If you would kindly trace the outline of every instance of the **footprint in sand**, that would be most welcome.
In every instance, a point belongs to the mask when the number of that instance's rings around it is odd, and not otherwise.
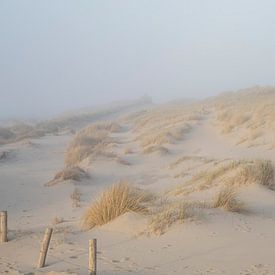
[[[240,223],[236,225],[235,229],[238,231],[244,232],[248,233],[246,232],[251,232],[252,230],[252,228],[248,222],[245,222],[241,220],[239,220]]]
[[[150,267],[146,267],[143,269],[150,270],[157,270],[161,267],[157,266],[152,266]]]
[[[274,265],[273,267],[262,264],[255,264],[257,265],[252,265],[252,266],[242,271],[240,271],[240,275],[274,275],[275,273],[275,269]]]

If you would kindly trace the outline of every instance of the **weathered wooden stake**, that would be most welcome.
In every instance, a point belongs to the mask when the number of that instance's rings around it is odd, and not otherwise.
[[[46,258],[50,242],[51,237],[52,235],[53,229],[51,228],[47,228],[45,232],[43,240],[41,246],[39,258],[37,266],[37,268],[41,268],[45,266]]]
[[[7,211],[1,211],[0,214],[0,243],[3,243],[8,241],[7,235],[8,231],[7,226]]]
[[[96,275],[97,271],[97,239],[92,239],[94,240],[89,240],[89,275]]]

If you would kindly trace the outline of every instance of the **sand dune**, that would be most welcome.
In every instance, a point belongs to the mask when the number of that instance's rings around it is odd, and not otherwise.
[[[141,110],[132,106],[112,116],[96,118],[89,124],[83,123],[84,128],[80,129],[73,135],[68,131],[59,131],[58,135],[54,132],[26,142],[3,142],[0,148],[0,208],[9,212],[9,242],[0,245],[0,274],[87,274],[88,239],[98,238],[98,274],[275,274],[274,253],[275,201],[274,153],[275,119],[274,106],[275,95],[274,88],[256,88],[230,93],[198,102],[182,102],[159,105],[148,105]],[[35,268],[43,232],[47,226],[54,226],[54,232],[46,267],[39,270]],[[11,130],[1,130],[0,137],[6,141],[13,135]],[[72,115],[72,121],[80,121],[80,115],[74,120]]]

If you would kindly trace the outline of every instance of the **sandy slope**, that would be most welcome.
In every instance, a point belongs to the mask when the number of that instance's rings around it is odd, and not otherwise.
[[[182,141],[169,146],[170,154],[163,156],[156,154],[144,155],[135,141],[133,133],[128,129],[113,135],[121,142],[115,150],[132,165],[128,166],[104,159],[95,161],[89,169],[92,177],[77,186],[82,193],[81,208],[72,208],[70,196],[75,187],[73,183],[69,182],[51,187],[43,186],[63,164],[64,151],[71,136],[49,136],[33,141],[33,145],[18,144],[2,146],[1,150],[12,151],[10,159],[0,162],[0,208],[9,210],[10,242],[0,246],[0,274],[26,274],[37,271],[33,268],[37,260],[40,242],[45,229],[55,217],[62,217],[64,222],[55,226],[55,231],[46,267],[38,272],[63,271],[68,273],[87,274],[87,245],[89,239],[97,237],[99,250],[98,261],[99,274],[252,274],[275,274],[275,264],[274,260],[275,250],[275,192],[258,186],[250,186],[242,189],[241,198],[245,201],[248,214],[229,213],[216,209],[207,209],[203,215],[183,224],[174,226],[164,235],[157,237],[149,237],[136,235],[140,230],[144,229],[145,222],[143,218],[132,214],[127,214],[107,225],[89,232],[82,232],[79,227],[79,220],[89,202],[106,186],[120,179],[127,179],[149,190],[166,191],[183,181],[174,175],[183,170],[191,172],[196,163],[189,162],[175,169],[168,166],[182,156],[198,156],[218,160],[228,159],[259,158],[269,159],[275,162],[274,150],[265,150],[261,148],[247,148],[237,147],[224,137],[220,136],[211,125],[209,116],[205,116]],[[124,155],[123,151],[126,146],[132,148],[134,154]]]

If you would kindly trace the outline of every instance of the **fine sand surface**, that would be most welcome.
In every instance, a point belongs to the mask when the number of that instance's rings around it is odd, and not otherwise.
[[[72,134],[49,135],[29,142],[21,142],[0,146],[0,152],[8,152],[8,156],[0,161],[0,209],[7,210],[9,217],[9,242],[0,245],[0,274],[60,274],[87,274],[88,263],[88,239],[98,238],[98,274],[106,275],[121,274],[270,274],[275,274],[275,191],[258,184],[245,185],[238,189],[238,197],[244,204],[244,212],[230,212],[217,208],[197,209],[192,217],[182,223],[175,223],[161,234],[147,234],[147,217],[136,213],[127,213],[101,227],[97,227],[89,231],[83,231],[80,226],[80,220],[89,204],[103,189],[117,181],[126,180],[141,188],[154,193],[166,195],[168,199],[191,199],[203,201],[213,195],[218,185],[189,193],[173,195],[174,190],[180,190],[191,177],[200,171],[208,169],[229,160],[246,160],[263,159],[275,162],[275,150],[262,146],[236,146],[229,136],[221,135],[213,123],[214,112],[210,109],[201,115],[201,119],[189,123],[191,127],[188,132],[184,133],[183,138],[166,145],[167,152],[157,151],[149,154],[143,153],[132,121],[123,117],[118,121],[122,127],[120,131],[110,134],[118,143],[112,149],[117,159],[100,157],[80,163],[91,176],[80,181],[67,181],[51,186],[44,186],[57,171],[64,167],[64,154],[69,143],[73,138]],[[35,269],[43,233],[48,226],[55,227],[45,268],[39,270]],[[72,207],[71,195],[76,188],[81,194],[80,207]]]

